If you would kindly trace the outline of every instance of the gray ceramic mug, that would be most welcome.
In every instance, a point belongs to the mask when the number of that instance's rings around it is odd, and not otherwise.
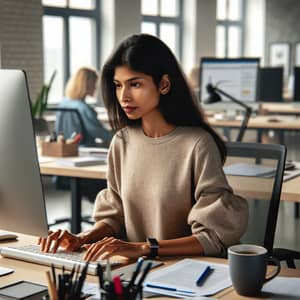
[[[268,256],[266,248],[256,245],[244,244],[229,246],[228,253],[229,267],[230,275],[232,282],[233,286],[237,293],[243,296],[254,296],[258,295],[261,291],[263,284],[268,281],[272,279],[279,274],[280,270],[280,262],[276,259]],[[266,277],[267,266],[268,262],[273,262],[277,267],[274,273],[268,277]]]

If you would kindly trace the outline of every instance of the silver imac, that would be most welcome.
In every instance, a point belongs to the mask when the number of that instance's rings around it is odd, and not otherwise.
[[[47,219],[44,195],[39,166],[32,118],[30,101],[25,71],[19,70],[8,70],[0,69],[0,177],[0,231],[4,230],[39,236],[46,236],[48,231]]]

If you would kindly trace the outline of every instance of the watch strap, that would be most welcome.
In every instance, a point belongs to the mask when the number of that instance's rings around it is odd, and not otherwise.
[[[150,247],[150,253],[148,257],[150,258],[154,258],[158,256],[159,243],[158,242],[155,238],[148,238],[148,242]]]

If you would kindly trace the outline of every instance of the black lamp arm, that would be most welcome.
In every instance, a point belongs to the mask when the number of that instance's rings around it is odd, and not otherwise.
[[[223,95],[229,99],[233,102],[239,105],[245,109],[244,117],[243,118],[240,129],[237,136],[236,141],[240,142],[241,141],[242,141],[244,135],[247,128],[248,122],[252,113],[252,108],[249,106],[233,97],[222,90],[211,84],[208,84],[207,87],[208,92],[214,94],[212,93],[217,94],[217,93]]]
[[[252,108],[244,103],[242,101],[238,100],[225,92],[222,90],[214,86],[212,86],[212,89],[220,94],[221,94],[228,98],[233,102],[241,106],[247,110],[250,110],[252,113]]]

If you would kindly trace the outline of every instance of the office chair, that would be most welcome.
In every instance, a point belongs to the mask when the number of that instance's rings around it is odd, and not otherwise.
[[[248,227],[241,239],[241,243],[246,243],[257,244],[265,247],[271,256],[273,253],[273,246],[279,206],[286,154],[286,146],[275,144],[244,143],[234,142],[227,142],[227,158],[224,169],[227,178],[235,194],[242,196],[247,200],[249,208],[249,218]]]
[[[82,139],[80,143],[84,145],[85,144],[86,130],[84,123],[80,114],[77,109],[69,108],[64,108],[59,107],[55,108],[47,108],[47,111],[53,111],[57,112],[56,117],[56,129],[57,133],[62,132],[66,138],[71,136],[73,132],[80,133],[82,134]],[[81,182],[82,195],[86,197],[92,203],[95,199],[96,195],[102,188],[106,187],[106,180],[96,179],[81,179],[80,184]],[[56,187],[59,189],[70,189],[69,179],[60,175],[56,180]],[[66,222],[70,222],[70,218],[62,218],[56,221],[49,226]],[[90,220],[90,216],[82,216],[82,221],[92,225],[94,222]]]
[[[284,84],[283,77],[283,67],[265,67],[259,69],[258,78],[258,86],[257,97],[258,101],[269,102],[282,102],[283,100],[283,82]]]

